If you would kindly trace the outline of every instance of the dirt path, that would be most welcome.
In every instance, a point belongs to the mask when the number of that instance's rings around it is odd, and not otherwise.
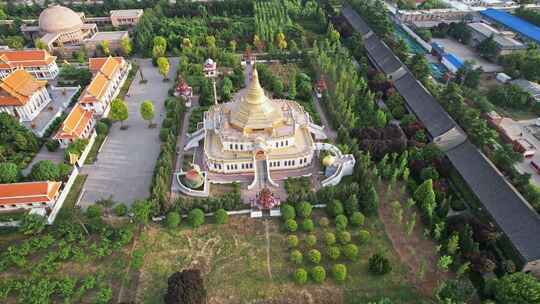
[[[437,244],[423,235],[425,226],[422,224],[416,205],[407,210],[404,203],[407,197],[401,194],[397,190],[393,190],[389,196],[386,187],[379,187],[380,199],[379,216],[385,227],[386,232],[392,244],[400,259],[410,270],[410,280],[419,290],[423,294],[427,296],[433,296],[435,289],[439,286],[439,282],[444,281],[451,277],[451,273],[446,273],[439,270],[436,265],[439,258],[436,248]],[[395,222],[392,212],[391,201],[400,201],[403,209],[403,219],[401,224]],[[405,223],[412,218],[415,211],[416,223],[411,235],[407,235]],[[401,186],[399,183],[394,187],[397,189]]]
[[[267,259],[266,257],[267,263],[267,269],[268,275],[270,280],[272,280],[271,264],[270,255],[270,244],[269,227],[268,220],[264,220],[265,231],[266,245],[266,251]]]
[[[132,278],[127,283],[124,279],[122,282],[121,287],[118,294],[118,299],[117,303],[126,303],[130,301],[123,299],[126,297],[130,298],[133,296],[133,292],[137,290],[137,287],[133,290],[127,292],[127,296],[125,293],[125,287],[126,283],[131,286],[133,285],[132,279],[133,280],[134,279],[138,279],[138,269],[135,274],[132,274]],[[132,257],[133,252],[137,245],[138,239],[142,231],[140,226],[138,230],[134,236],[134,240],[132,246],[129,251],[129,257],[130,259],[127,267],[125,273],[127,278],[129,276],[131,271]]]

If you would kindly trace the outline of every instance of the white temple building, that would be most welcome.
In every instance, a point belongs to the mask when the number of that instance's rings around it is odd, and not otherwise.
[[[279,99],[271,99],[267,97],[259,82],[257,70],[253,70],[251,80],[247,88],[239,91],[232,102],[213,105],[208,111],[204,113],[203,128],[191,134],[184,150],[188,150],[199,145],[199,141],[204,140],[204,167],[212,173],[223,174],[231,176],[247,173],[254,174],[254,179],[249,188],[256,186],[278,186],[271,178],[271,171],[279,171],[299,169],[311,166],[319,150],[326,150],[329,146],[336,156],[347,160],[335,164],[347,164],[347,170],[338,169],[340,182],[341,176],[350,174],[354,165],[354,157],[347,155],[343,156],[337,147],[327,144],[317,143],[316,140],[326,139],[323,128],[313,123],[309,113],[295,101]]]

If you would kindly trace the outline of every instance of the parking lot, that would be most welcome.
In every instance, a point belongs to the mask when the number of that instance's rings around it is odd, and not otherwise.
[[[490,62],[479,56],[474,49],[468,46],[462,44],[452,39],[444,38],[435,38],[431,40],[438,43],[445,48],[446,52],[452,53],[464,61],[471,61],[475,62],[475,67],[481,67],[487,73],[499,72],[503,70],[502,66]]]

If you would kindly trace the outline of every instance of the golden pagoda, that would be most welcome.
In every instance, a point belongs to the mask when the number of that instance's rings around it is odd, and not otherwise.
[[[252,79],[249,85],[233,109],[231,109],[230,122],[232,126],[241,130],[245,133],[250,133],[253,131],[260,131],[264,130],[270,132],[284,123],[284,118],[281,109],[275,104],[265,95],[264,91],[259,82],[257,69],[254,69],[252,75]]]

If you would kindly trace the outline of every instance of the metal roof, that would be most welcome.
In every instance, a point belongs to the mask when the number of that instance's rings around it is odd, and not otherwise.
[[[376,35],[372,35],[364,40],[364,45],[368,53],[372,58],[380,69],[387,75],[388,75],[398,70],[403,65],[386,44],[379,39]]]
[[[451,53],[446,53],[446,54],[442,56],[445,58],[457,69],[461,68],[463,65],[463,61],[455,55]]]
[[[490,8],[480,12],[480,14],[502,24],[507,27],[520,34],[540,44],[540,27],[534,25],[522,19],[503,11]]]
[[[457,125],[442,107],[435,99],[416,79],[409,71],[404,76],[395,81],[394,85],[397,90],[403,97],[409,107],[424,125],[432,137],[437,137],[445,133]]]
[[[473,144],[468,141],[446,153],[448,157],[461,176],[475,194],[495,223],[510,241],[526,263],[540,259],[540,246],[538,240],[540,233],[540,218],[536,212],[498,170]]]

